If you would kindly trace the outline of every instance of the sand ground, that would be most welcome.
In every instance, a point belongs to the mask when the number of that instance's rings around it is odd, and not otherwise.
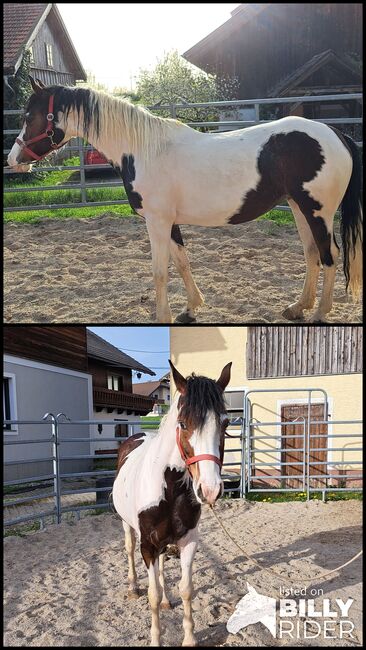
[[[58,220],[43,218],[35,224],[7,223],[5,229],[4,319],[8,323],[71,323],[75,322],[110,324],[155,322],[155,300],[151,268],[150,245],[145,224],[139,217],[121,218],[107,213],[95,218]],[[295,225],[280,226],[271,221],[256,221],[248,224],[215,228],[181,227],[196,282],[205,297],[206,303],[198,313],[198,323],[284,323],[282,311],[300,295],[305,275],[305,264],[302,246]],[[362,322],[362,306],[349,303],[345,293],[345,281],[340,262],[336,278],[333,309],[327,320],[334,323]],[[185,309],[186,299],[183,282],[171,265],[169,287],[173,319]]]
[[[310,588],[323,589],[323,597],[335,602],[335,598],[354,599],[349,616],[355,627],[353,640],[339,638],[339,622],[335,627],[334,638],[294,639],[274,639],[262,622],[250,625],[236,635],[227,633],[226,624],[237,603],[247,591],[247,581],[262,594],[276,597],[281,586],[286,588],[288,579],[300,580],[334,568],[351,558],[361,548],[361,525],[362,503],[358,501],[266,503],[222,500],[216,506],[218,514],[238,542],[264,566],[269,566],[283,577],[278,579],[259,570],[245,558],[224,534],[209,510],[204,510],[200,526],[200,543],[195,559],[193,576],[195,591],[193,608],[197,639],[200,646],[361,646],[361,561],[357,560],[334,576],[310,583]],[[67,522],[23,537],[9,537],[5,539],[5,646],[43,646],[94,647],[149,646],[150,614],[147,595],[147,574],[140,556],[137,557],[137,570],[141,595],[137,601],[127,599],[127,563],[121,522],[109,513],[98,516],[90,516],[73,525]],[[180,572],[179,559],[172,555],[166,560],[166,581],[174,609],[162,612],[163,635],[162,644],[168,646],[180,645],[182,640],[182,607],[178,590]],[[323,598],[315,597],[315,605],[319,606]]]

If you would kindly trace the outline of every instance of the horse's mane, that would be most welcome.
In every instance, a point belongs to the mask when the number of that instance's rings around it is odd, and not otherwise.
[[[223,392],[216,381],[203,376],[198,376],[193,373],[187,379],[187,385],[185,395],[180,397],[179,403],[181,416],[191,422],[198,431],[203,427],[206,417],[208,411],[212,411],[219,422],[222,413],[226,413],[226,406]]]
[[[135,105],[124,99],[114,97],[103,92],[89,88],[60,86],[49,86],[46,90],[55,95],[55,110],[61,110],[67,117],[71,110],[76,110],[79,120],[82,114],[84,137],[94,135],[98,140],[101,135],[115,141],[120,139],[122,133],[129,143],[132,151],[140,152],[147,158],[158,154],[165,148],[173,129],[184,125],[172,119],[155,116],[143,107]]]

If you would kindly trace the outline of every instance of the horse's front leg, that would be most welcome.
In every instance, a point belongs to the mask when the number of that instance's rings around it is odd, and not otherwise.
[[[204,304],[204,299],[194,280],[191,272],[190,265],[185,249],[183,240],[180,231],[179,226],[174,225],[171,232],[170,249],[172,258],[175,265],[184,282],[187,293],[187,309],[176,318],[176,322],[185,323],[190,323],[196,321],[195,312],[196,308]]]
[[[192,530],[184,537],[178,541],[178,546],[180,550],[180,554],[182,575],[179,587],[181,597],[183,601],[184,611],[183,623],[184,635],[182,646],[197,646],[193,631],[194,625],[192,614],[192,596],[193,592],[192,573],[192,565],[198,541],[198,534],[197,527]]]
[[[163,591],[159,581],[159,562],[158,555],[150,545],[145,546],[141,544],[141,551],[148,573],[149,584],[148,591],[148,597],[151,610],[152,619],[151,622],[151,646],[160,646],[160,638],[161,634],[159,613],[162,596]]]
[[[146,217],[146,222],[151,245],[153,278],[156,292],[156,321],[162,323],[171,323],[172,317],[168,299],[167,289],[168,277],[168,269],[170,254],[170,243],[171,223],[167,223],[165,220],[154,217]]]

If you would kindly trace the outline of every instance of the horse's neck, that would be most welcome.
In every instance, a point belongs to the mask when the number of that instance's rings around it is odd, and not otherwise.
[[[177,404],[177,398],[170,408],[168,414],[164,417],[155,440],[159,455],[162,454],[166,457],[166,463],[181,469],[185,469],[185,464],[181,457],[176,441],[177,411],[178,413]]]

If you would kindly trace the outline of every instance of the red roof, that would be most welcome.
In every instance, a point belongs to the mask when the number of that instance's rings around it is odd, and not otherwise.
[[[4,26],[3,30],[4,52],[4,68],[11,68],[16,64],[21,54],[23,49],[43,16],[50,5],[47,3],[4,3]]]
[[[72,70],[78,79],[86,80],[86,74],[81,64],[74,46],[67,31],[64,23],[55,3],[4,3],[3,54],[3,69],[6,74],[12,74],[16,73],[21,62],[23,50],[30,47],[38,32],[43,23],[49,14],[53,21],[63,50]]]

